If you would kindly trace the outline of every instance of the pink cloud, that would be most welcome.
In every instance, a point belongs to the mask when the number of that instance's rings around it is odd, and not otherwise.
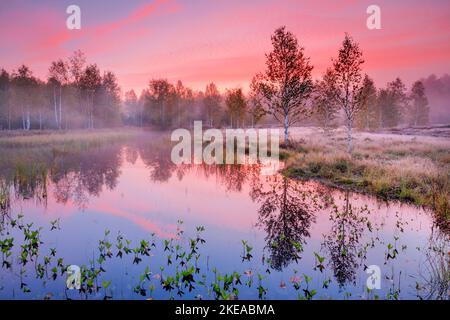
[[[170,0],[155,0],[154,2],[140,6],[133,11],[127,16],[116,21],[96,26],[83,28],[80,30],[69,30],[65,28],[60,32],[47,39],[43,42],[44,46],[54,47],[55,46],[60,46],[71,40],[78,40],[80,39],[89,43],[90,44],[97,42],[101,39],[103,43],[108,42],[103,38],[108,36],[115,31],[126,29],[127,27],[136,23],[152,15],[163,13],[167,13],[174,12],[180,8]],[[119,37],[123,45],[123,40],[127,39],[126,35]],[[140,35],[133,32],[123,32],[123,34]],[[113,42],[114,38],[110,38],[109,41]]]

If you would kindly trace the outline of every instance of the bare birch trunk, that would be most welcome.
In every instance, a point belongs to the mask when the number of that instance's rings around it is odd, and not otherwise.
[[[30,130],[31,126],[30,112],[31,111],[27,110],[26,117],[26,130]]]
[[[288,143],[289,135],[288,136],[289,124],[288,115],[286,114],[284,118],[284,141],[286,145]]]
[[[8,104],[8,129],[10,132],[11,128],[11,108],[9,102]]]
[[[23,108],[22,109],[22,129],[25,130],[26,130],[25,121],[25,112]]]
[[[347,145],[348,153],[352,153],[353,146],[352,145],[352,129],[353,125],[351,120],[347,120]]]
[[[54,95],[54,106],[55,120],[56,128],[59,128],[58,117],[57,106],[56,93],[56,89],[54,86],[53,90],[54,89],[53,91]]]
[[[59,129],[63,128],[62,127],[62,86],[60,86],[59,99]]]

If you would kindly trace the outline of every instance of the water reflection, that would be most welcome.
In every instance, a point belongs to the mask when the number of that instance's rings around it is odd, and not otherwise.
[[[81,210],[87,207],[89,196],[99,196],[104,188],[111,190],[115,188],[120,174],[120,166],[122,165],[121,146],[115,144],[106,147],[96,148],[86,153],[75,153],[56,157],[50,171],[50,179],[54,186],[54,195],[57,202],[65,204],[72,200]]]
[[[266,248],[270,251],[268,263],[274,270],[281,270],[293,261],[297,262],[303,247],[306,243],[306,239],[310,237],[309,229],[315,218],[313,213],[316,209],[320,198],[310,190],[304,189],[298,182],[276,175],[278,176],[268,177],[265,181],[255,180],[251,192],[251,198],[260,204],[258,220],[258,225],[264,229],[266,233]]]
[[[231,229],[228,240],[238,233],[235,225],[241,225],[242,230],[249,227],[251,221],[261,235],[263,259],[275,272],[292,273],[292,267],[298,267],[300,259],[311,260],[312,252],[320,252],[325,258],[325,271],[319,270],[333,279],[338,289],[358,286],[358,277],[370,257],[379,263],[407,265],[408,257],[401,261],[392,253],[397,249],[399,255],[403,250],[412,256],[425,258],[418,287],[417,297],[443,296],[446,271],[442,267],[448,259],[445,254],[449,239],[444,235],[440,243],[441,250],[434,250],[436,246],[429,238],[428,217],[412,222],[410,228],[417,228],[398,240],[411,217],[419,211],[408,207],[404,210],[396,206],[398,212],[382,212],[386,206],[377,204],[374,199],[364,197],[357,200],[350,192],[339,192],[319,184],[288,179],[280,175],[262,176],[260,165],[174,165],[170,160],[170,143],[162,138],[149,141],[140,141],[99,146],[88,150],[71,150],[57,151],[48,149],[12,155],[9,164],[5,158],[0,169],[0,211],[2,218],[9,214],[13,203],[17,200],[33,202],[35,206],[47,207],[49,200],[65,206],[74,206],[81,210],[87,210],[94,201],[97,210],[121,219],[126,219],[139,226],[165,236],[172,234],[166,230],[154,231],[162,225],[166,225],[165,214],[180,217],[180,207],[190,206],[189,201],[196,202],[194,211],[208,211],[209,217],[205,213],[189,216],[200,221],[216,221],[224,230]],[[147,203],[161,202],[161,218],[154,223],[155,216],[147,215],[148,206],[137,207],[141,204]],[[202,199],[201,195],[190,198],[182,196],[191,191],[185,183],[206,193],[217,184],[221,187],[207,195],[211,199]],[[111,192],[117,189],[125,193],[124,206],[119,208],[120,196]],[[143,191],[151,186],[158,194],[150,200]],[[229,203],[228,194],[241,195],[237,203]],[[430,242],[429,251],[415,252],[416,248]],[[224,214],[237,221],[232,224],[224,224]],[[214,210],[217,206],[226,206],[218,217]],[[182,203],[175,207],[169,207],[169,201]],[[442,234],[436,225],[435,234]],[[392,279],[394,275],[386,274],[385,278]],[[130,194],[140,193],[130,200]],[[171,193],[171,197],[161,198],[167,193]],[[407,243],[412,248],[402,249]],[[226,248],[227,244],[215,244]],[[418,272],[416,263],[413,271]],[[129,174],[133,169],[137,174]],[[126,184],[120,185],[126,179]]]
[[[366,215],[368,212],[367,207],[359,208],[353,206],[350,200],[350,191],[344,192],[344,205],[340,209],[336,204],[330,214],[330,219],[332,226],[328,234],[324,236],[325,239],[323,245],[330,259],[330,265],[333,271],[334,276],[340,287],[344,286],[349,282],[355,284],[355,279],[356,271],[359,267],[364,257],[363,247],[360,242],[367,225],[368,219]]]
[[[448,249],[448,237],[439,232],[433,232],[430,236],[424,255],[424,259],[420,265],[416,283],[417,297],[420,299],[446,300],[450,299],[450,262]]]
[[[141,143],[134,147],[136,148],[139,155],[149,170],[150,174],[150,180],[157,182],[166,182],[170,178],[177,167],[171,160],[171,154],[170,141],[165,143]]]
[[[0,179],[0,216],[3,217],[8,214],[11,206],[10,199],[10,195],[9,188],[3,179]]]

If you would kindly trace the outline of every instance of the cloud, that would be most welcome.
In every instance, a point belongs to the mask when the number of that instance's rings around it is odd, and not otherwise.
[[[22,63],[30,64],[37,75],[45,75],[49,64],[54,59],[66,56],[75,49],[82,49],[92,61],[117,73],[124,90],[140,89],[146,86],[151,77],[160,77],[182,81],[198,89],[203,87],[207,82],[216,81],[220,87],[246,86],[254,74],[264,68],[264,54],[270,50],[270,36],[275,28],[284,25],[297,36],[314,66],[314,76],[320,76],[336,55],[345,32],[349,32],[360,44],[366,59],[365,70],[374,76],[377,85],[384,85],[386,79],[404,75],[407,83],[418,77],[449,70],[446,65],[450,56],[448,44],[450,40],[448,33],[443,32],[450,28],[449,2],[430,0],[430,5],[424,6],[422,2],[412,1],[406,6],[393,1],[380,0],[378,4],[382,11],[382,30],[368,30],[366,26],[366,3],[354,0],[331,2],[323,0],[316,1],[272,0],[255,3],[251,1],[206,1],[182,2],[183,6],[173,0],[156,0],[130,9],[130,3],[115,4],[116,9],[104,14],[92,4],[82,6],[93,9],[83,16],[82,30],[69,30],[65,28],[66,13],[47,4],[36,6],[19,2],[0,10],[0,37],[3,41],[0,50],[3,66],[8,69]],[[101,14],[101,22],[91,20],[94,14]]]
[[[19,6],[0,11],[0,37],[7,44],[3,47],[4,55],[23,57],[22,62],[31,64],[45,60],[47,64],[52,60],[75,49],[81,48],[86,51],[88,55],[104,52],[123,46],[128,42],[148,34],[149,30],[135,25],[149,17],[172,13],[180,9],[179,5],[172,0],[157,0],[140,6],[131,11],[128,15],[115,21],[111,21],[100,24],[87,26],[83,19],[81,30],[68,30],[65,24],[67,17],[66,12],[52,7],[45,7],[44,5],[34,8]],[[82,20],[84,15],[82,9]]]

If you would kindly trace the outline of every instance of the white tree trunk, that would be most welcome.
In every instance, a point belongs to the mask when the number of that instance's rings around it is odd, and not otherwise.
[[[22,129],[25,130],[26,130],[25,117],[25,112],[23,108],[22,111]]]
[[[352,141],[352,129],[353,125],[351,120],[347,120],[347,145],[348,153],[352,153],[353,148]]]
[[[284,141],[286,145],[288,142],[289,136],[288,132],[289,128],[289,121],[287,113],[284,118]]]
[[[10,132],[11,128],[11,108],[9,102],[8,104],[8,129]]]
[[[62,86],[60,86],[59,99],[59,129],[63,128],[62,127]]]
[[[26,130],[30,130],[31,126],[30,112],[31,111],[27,110],[26,117]]]
[[[57,107],[56,93],[56,89],[55,86],[53,91],[54,95],[54,106],[55,120],[56,128],[59,128],[58,116]]]

